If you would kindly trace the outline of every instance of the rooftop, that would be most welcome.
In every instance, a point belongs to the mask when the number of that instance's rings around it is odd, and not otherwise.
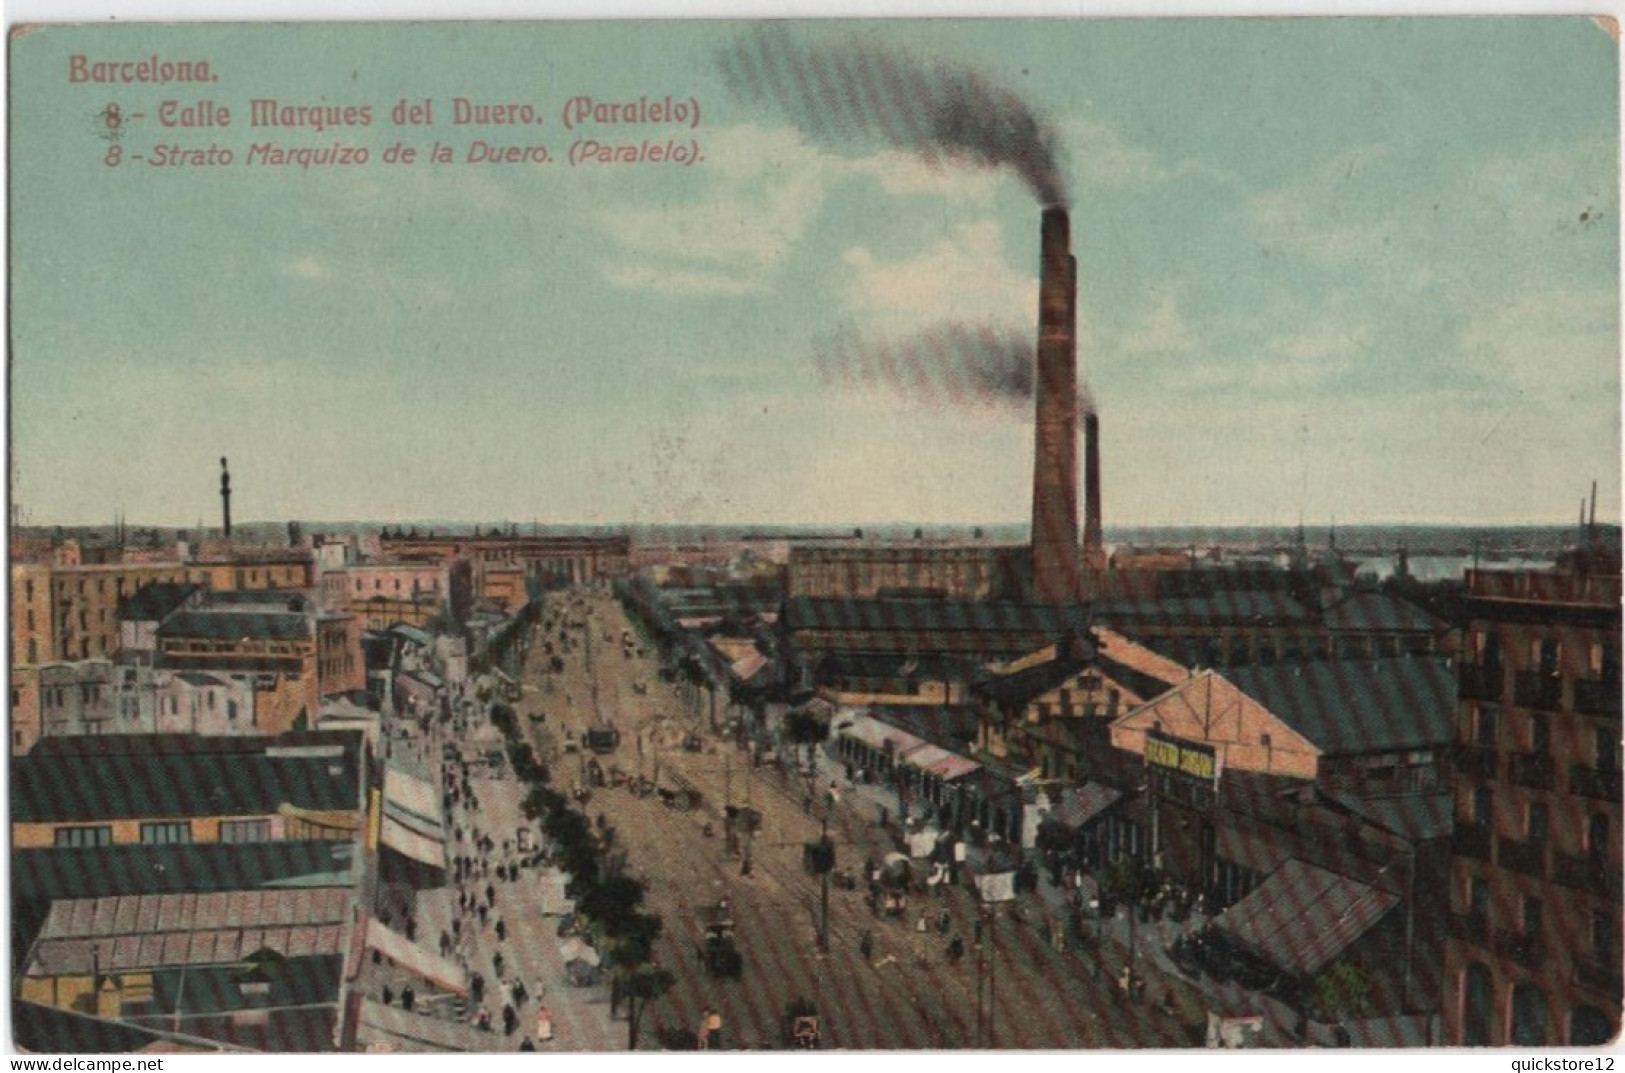
[[[350,887],[128,895],[54,902],[28,961],[28,975],[84,974],[96,967],[105,972],[187,965],[227,964],[242,961],[259,950],[270,950],[285,958],[343,954],[354,893]]]
[[[1437,747],[1452,740],[1457,704],[1457,681],[1448,661],[1435,657],[1396,658],[1323,661],[1229,669],[1223,674],[1247,696],[1258,702],[1329,756],[1400,749]]]
[[[787,599],[784,606],[784,620],[790,629],[829,629],[910,632],[941,632],[1039,633],[1055,637],[1080,634],[1090,626],[1089,608],[1078,604],[1061,606],[1005,602],[946,599],[858,599],[802,596]]]
[[[158,632],[160,637],[178,637],[233,641],[245,639],[282,640],[308,640],[311,636],[311,618],[304,613],[230,610],[179,610],[161,623]]]
[[[36,752],[13,758],[11,772],[12,823],[63,823],[142,819],[272,815],[285,805],[315,810],[353,810],[359,803],[358,774],[353,755],[336,747],[314,750],[315,755],[271,755],[260,753],[49,754]]]

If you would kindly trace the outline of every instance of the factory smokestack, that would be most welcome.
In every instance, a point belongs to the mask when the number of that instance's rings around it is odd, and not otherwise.
[[[231,517],[230,498],[231,494],[229,470],[227,468],[227,459],[223,456],[220,460],[221,468],[221,476],[220,493],[222,501],[223,521],[223,536],[228,539],[231,535]]]
[[[1091,407],[1084,414],[1085,515],[1083,541],[1083,560],[1086,573],[1092,578],[1105,569],[1101,499],[1101,482],[1098,416]]]
[[[1036,418],[1032,520],[1033,596],[1038,603],[1071,603],[1080,598],[1077,491],[1077,457],[1078,393],[1076,379],[1076,263],[1070,252],[1070,219],[1065,208],[1051,207],[1042,213],[1038,338],[1035,377]]]

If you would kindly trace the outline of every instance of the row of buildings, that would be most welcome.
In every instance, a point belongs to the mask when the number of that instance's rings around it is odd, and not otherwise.
[[[27,752],[41,736],[168,731],[213,734],[274,734],[316,727],[325,705],[389,687],[368,681],[364,639],[401,626],[444,632],[494,627],[526,603],[541,586],[569,579],[598,579],[626,564],[628,539],[621,537],[383,537],[369,559],[359,539],[315,536],[298,547],[238,547],[219,541],[169,546],[166,559],[148,546],[113,555],[104,550],[88,563],[78,542],[70,538],[48,548],[24,541],[34,558],[11,566],[11,751]]]
[[[420,547],[317,537],[295,548],[246,548],[217,541],[174,549],[176,558],[158,561],[148,548],[123,557],[101,548],[89,563],[71,540],[36,549],[12,571],[10,831],[12,1012],[17,1044],[35,1051],[183,1050],[322,1051],[363,1049],[376,1040],[363,1015],[380,965],[449,1000],[469,989],[466,974],[400,913],[414,891],[445,886],[449,835],[431,757],[396,747],[398,724],[451,716],[485,642],[513,623],[537,590],[598,560],[577,543],[509,545],[481,537],[482,559],[463,547]]]
[[[774,697],[829,719],[835,754],[895,786],[905,808],[962,831],[976,828],[1095,869],[1132,858],[1205,900],[1223,937],[1269,972],[1304,985],[1339,962],[1357,967],[1371,986],[1375,1011],[1401,1024],[1406,1041],[1475,1045],[1601,1044],[1617,1033],[1620,1002],[1620,600],[1618,565],[1576,558],[1549,572],[1469,570],[1454,594],[1464,617],[1448,623],[1401,598],[1310,569],[1180,577],[1177,587],[1100,575],[1092,602],[1063,605],[1000,598],[1000,549],[815,547],[791,549],[783,603],[738,580],[702,590],[632,585],[623,595],[697,682],[743,706]]]

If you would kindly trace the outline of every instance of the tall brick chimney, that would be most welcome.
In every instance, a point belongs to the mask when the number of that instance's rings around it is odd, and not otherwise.
[[[1046,208],[1042,214],[1039,318],[1035,383],[1036,413],[1032,527],[1033,597],[1039,603],[1060,604],[1075,602],[1080,596],[1079,577],[1077,439],[1078,404],[1076,378],[1076,263],[1070,252],[1070,222],[1065,208]]]

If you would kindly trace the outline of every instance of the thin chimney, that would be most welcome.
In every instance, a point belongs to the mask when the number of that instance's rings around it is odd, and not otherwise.
[[[1105,569],[1105,560],[1101,495],[1101,472],[1099,426],[1098,415],[1091,408],[1084,416],[1085,515],[1084,520],[1083,553],[1085,569],[1091,576]]]
[[[229,540],[232,531],[230,499],[231,495],[230,478],[226,457],[222,457],[220,461],[221,469],[220,495],[222,500],[223,522],[223,536]]]

